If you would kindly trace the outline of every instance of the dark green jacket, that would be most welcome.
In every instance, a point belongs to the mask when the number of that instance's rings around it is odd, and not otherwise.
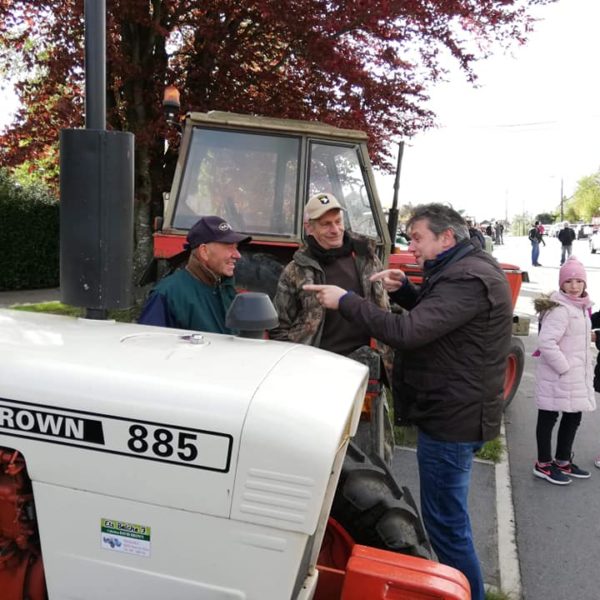
[[[185,269],[181,269],[161,280],[153,290],[144,307],[138,322],[144,324],[217,333],[237,333],[225,326],[225,319],[226,313],[236,294],[233,278],[225,278],[215,286],[208,285],[198,280]]]

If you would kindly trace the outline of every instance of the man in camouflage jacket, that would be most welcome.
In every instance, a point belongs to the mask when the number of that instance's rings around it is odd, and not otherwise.
[[[306,206],[307,245],[296,252],[292,260],[285,268],[280,278],[274,302],[279,318],[279,326],[269,332],[271,339],[301,343],[323,348],[348,356],[360,346],[369,345],[370,335],[341,317],[334,321],[336,311],[328,311],[320,305],[313,293],[304,292],[302,285],[313,283],[335,283],[338,277],[353,280],[356,293],[384,309],[389,310],[389,302],[387,294],[380,282],[371,282],[370,277],[384,268],[375,252],[375,242],[363,236],[344,231],[342,208],[335,197],[330,194],[318,194],[310,199]],[[391,372],[393,353],[387,345],[375,341],[374,346],[382,358],[388,377]],[[344,260],[346,264],[345,273],[336,269]]]

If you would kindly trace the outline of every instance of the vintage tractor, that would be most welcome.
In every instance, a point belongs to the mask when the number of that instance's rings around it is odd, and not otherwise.
[[[375,367],[308,347],[273,341],[122,324],[100,318],[101,304],[94,296],[86,320],[6,311],[0,313],[0,350],[5,358],[0,370],[0,586],[2,600],[93,599],[113,595],[121,598],[355,600],[395,597],[469,599],[469,585],[462,574],[434,561],[410,490],[399,486],[375,449],[368,456],[352,441],[365,418],[364,401],[370,394],[375,413],[382,408]],[[282,211],[270,230],[265,206],[252,229],[257,241],[244,258],[241,280],[246,290],[274,288],[285,255],[297,246],[291,225],[301,216]],[[95,153],[77,153],[78,137],[102,140],[109,133],[64,134],[64,206],[78,218],[81,210],[75,201],[82,184],[70,184],[69,172],[94,171]],[[62,251],[69,274],[84,273],[60,283],[67,295],[88,300],[87,257],[94,257],[95,244],[88,245],[78,268],[71,266],[69,249],[88,237],[66,234]],[[253,151],[260,150],[258,166],[264,165],[264,177],[253,180],[259,199],[266,200],[270,176],[265,141],[255,134],[240,163],[252,165]],[[203,154],[215,161],[240,147],[240,139],[227,144],[217,136],[215,147]],[[336,154],[325,146],[314,150],[323,160],[323,177]],[[377,232],[372,214],[362,206],[358,224]],[[277,158],[276,173],[293,172],[293,166]],[[236,168],[219,182],[234,192],[227,180],[245,173]],[[236,205],[227,201],[229,219],[239,218]],[[184,227],[166,240],[183,242]],[[270,141],[285,146],[277,133]],[[113,304],[121,302],[116,285]],[[108,285],[102,279],[96,285],[101,291]],[[89,203],[101,211],[94,195]],[[198,175],[193,185],[206,186]],[[291,162],[295,152],[281,155]],[[344,155],[339,164],[349,168]]]
[[[86,2],[86,129],[61,131],[61,298],[68,303],[86,307],[86,319],[0,311],[0,558],[0,600],[127,599],[252,600],[469,599],[469,585],[462,573],[429,560],[358,544],[330,515],[333,504],[339,504],[377,540],[416,555],[428,550],[415,509],[401,488],[388,481],[384,462],[380,469],[350,442],[358,429],[371,370],[359,362],[314,348],[253,337],[238,337],[116,323],[106,318],[108,309],[127,305],[131,262],[134,136],[105,130],[104,6]],[[378,239],[383,255],[390,249],[365,150],[365,137],[321,126],[227,115],[201,115],[188,119],[162,236],[157,234],[157,256],[164,260],[178,255],[186,229],[202,214],[221,214],[256,238],[237,277],[247,289],[273,290],[281,266],[302,240],[302,201],[312,189],[332,191],[345,203],[351,227]],[[240,294],[230,309],[242,305],[250,295]]]
[[[369,375],[367,367],[355,361],[303,345],[119,323],[0,310],[0,532],[0,597],[4,600],[122,599],[233,600],[354,600],[396,598],[469,599],[469,585],[461,573],[432,561],[357,544],[336,521],[328,519],[347,453],[358,466],[365,455],[348,447],[359,423]],[[358,520],[385,472],[363,463],[361,480],[346,476],[345,490],[363,503],[354,506]],[[372,534],[412,517],[412,508],[390,500],[389,511],[379,503],[379,521],[371,520]]]
[[[411,253],[397,251],[391,241],[396,238],[396,223],[388,223],[380,202],[367,149],[367,137],[364,132],[337,128],[319,123],[269,118],[219,112],[187,114],[184,121],[178,160],[171,190],[166,196],[164,218],[157,224],[154,240],[154,254],[161,273],[178,263],[186,232],[201,215],[215,214],[227,218],[235,229],[253,236],[253,241],[236,268],[236,279],[240,288],[274,294],[281,270],[304,240],[303,215],[304,204],[313,193],[332,192],[345,208],[346,228],[377,240],[381,261],[406,270],[410,277],[418,281],[422,274]],[[507,363],[504,391],[506,406],[512,401],[518,388],[524,367],[524,347],[518,336],[529,334],[528,318],[515,315],[512,346]],[[516,266],[504,264],[504,270],[510,283],[514,307],[524,277],[528,276]]]
[[[378,414],[364,414],[364,400],[375,377],[364,364],[313,348],[273,341],[156,328],[97,319],[81,319],[0,311],[0,524],[0,596],[2,600],[93,599],[110,596],[128,599],[279,600],[354,600],[394,598],[469,599],[468,583],[461,573],[433,561],[411,493],[396,483],[378,451],[364,453],[353,441],[361,422]],[[186,117],[179,159],[163,222],[155,233],[155,256],[163,273],[180,259],[185,233],[201,214],[224,214],[235,228],[254,236],[235,274],[242,289],[273,294],[281,269],[303,241],[303,205],[311,192],[332,191],[346,207],[347,228],[376,239],[382,260],[390,258],[390,236],[377,194],[363,134],[319,124],[217,113]]]

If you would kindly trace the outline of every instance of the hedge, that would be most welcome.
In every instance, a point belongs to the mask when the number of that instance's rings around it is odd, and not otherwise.
[[[59,203],[47,190],[40,186],[35,185],[23,187],[16,183],[5,170],[0,170],[0,290],[33,289],[59,286]]]

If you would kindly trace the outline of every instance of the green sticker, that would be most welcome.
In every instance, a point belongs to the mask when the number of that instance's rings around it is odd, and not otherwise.
[[[150,556],[151,530],[149,526],[126,522],[118,520],[101,518],[101,544],[104,549],[146,557]]]

